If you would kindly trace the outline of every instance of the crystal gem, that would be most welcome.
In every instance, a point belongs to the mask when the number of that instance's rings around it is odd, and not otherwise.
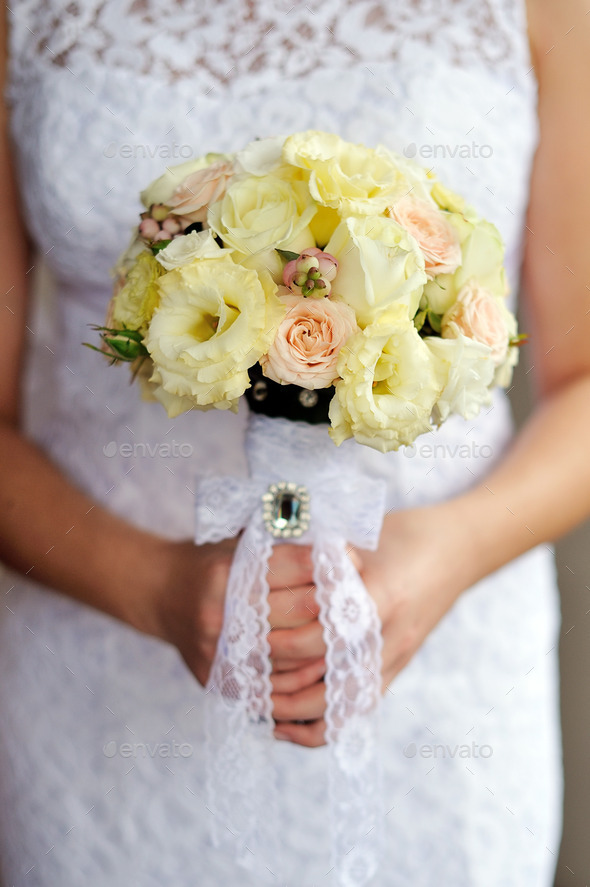
[[[263,518],[267,529],[273,536],[284,538],[301,536],[304,531],[308,529],[310,520],[309,505],[310,498],[306,488],[295,484],[282,482],[277,484],[272,484],[262,498],[263,504]]]

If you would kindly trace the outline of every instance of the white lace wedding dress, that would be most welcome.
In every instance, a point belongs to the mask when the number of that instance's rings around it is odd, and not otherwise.
[[[143,403],[125,376],[80,346],[105,312],[110,287],[109,270],[137,219],[139,191],[167,165],[210,150],[233,150],[258,136],[319,127],[371,145],[382,142],[428,165],[501,228],[512,285],[516,288],[530,165],[536,141],[535,93],[522,0],[313,0],[308,5],[252,0],[170,0],[21,0],[11,6],[9,99],[25,216],[37,247],[55,275],[57,298],[44,327],[29,330],[29,432],[78,485],[128,519],[172,537],[191,537],[197,475],[243,473],[244,414],[192,413],[169,422],[160,406]],[[176,650],[37,585],[12,574],[3,579],[0,625],[0,855],[5,884],[16,887],[205,887],[272,883],[297,887],[331,884],[326,805],[326,752],[278,743],[280,796],[290,823],[282,838],[283,879],[274,878],[260,859],[249,874],[209,844],[203,754],[203,691],[188,673]],[[375,887],[545,887],[550,884],[559,844],[561,790],[556,663],[558,607],[551,553],[539,547],[465,593],[385,695],[382,749],[387,853]],[[385,456],[363,449],[367,471],[386,480],[390,507],[400,508],[447,498],[474,483],[500,457],[513,431],[503,393],[474,423],[455,418],[409,451]]]

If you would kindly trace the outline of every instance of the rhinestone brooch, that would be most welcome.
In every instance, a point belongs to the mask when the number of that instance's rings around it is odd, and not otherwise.
[[[309,503],[310,497],[306,487],[292,483],[282,482],[270,485],[266,493],[262,496],[263,510],[263,519],[268,532],[276,538],[284,538],[299,537],[308,529],[310,521]]]

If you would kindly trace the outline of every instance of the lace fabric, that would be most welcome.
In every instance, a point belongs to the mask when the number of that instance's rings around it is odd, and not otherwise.
[[[39,0],[21,0],[14,14],[25,17],[31,29],[24,35],[31,52],[45,57],[51,63],[74,71],[85,66],[89,57],[100,64],[125,68],[171,83],[190,78],[198,94],[224,88],[234,80],[255,75],[302,78],[318,68],[345,67],[353,60],[367,63],[396,61],[405,42],[425,43],[460,67],[480,64],[516,73],[523,57],[521,5],[507,0],[459,0],[446,9],[434,0],[412,0],[408,2],[380,2],[376,0],[320,0],[307,4],[294,4],[289,0],[279,0],[271,5],[260,0],[221,0],[212,7],[189,0],[179,0],[163,5],[155,0],[77,0],[48,4]],[[122,46],[120,35],[123,21],[130,39]]]
[[[381,628],[376,608],[346,553],[350,545],[373,550],[377,545],[385,508],[384,487],[361,470],[354,442],[336,450],[327,433],[327,427],[253,415],[247,426],[245,444],[251,478],[240,483],[234,479],[208,479],[197,491],[196,540],[198,544],[236,535],[236,528],[246,528],[237,546],[228,582],[224,623],[207,688],[209,700],[209,804],[215,815],[214,825],[218,843],[228,827],[240,833],[246,846],[266,859],[277,859],[277,819],[267,814],[276,807],[277,792],[272,737],[273,726],[270,675],[267,565],[273,541],[262,520],[262,498],[271,483],[285,481],[304,486],[310,497],[311,524],[299,541],[312,546],[316,594],[326,646],[326,738],[330,748],[330,813],[332,820],[333,863],[339,887],[364,887],[379,869],[381,831],[377,721],[381,688]],[[255,749],[244,768],[244,748]]]
[[[21,0],[11,6],[9,96],[24,215],[38,251],[44,255],[57,284],[51,322],[29,324],[28,431],[78,486],[125,518],[171,538],[190,538],[194,531],[194,496],[203,475],[246,477],[246,414],[193,413],[170,422],[157,405],[144,404],[122,376],[80,345],[103,315],[110,293],[109,271],[137,219],[139,191],[168,165],[211,150],[235,150],[255,137],[310,128],[333,129],[346,138],[405,151],[430,166],[499,227],[507,245],[510,279],[516,283],[530,167],[536,136],[534,80],[530,73],[523,3],[510,0],[343,1],[287,6],[242,0],[157,4],[152,0]],[[210,847],[204,755],[206,698],[174,650],[33,584],[34,570],[27,579],[5,577],[0,615],[0,756],[0,854],[5,882],[23,887],[130,886],[213,887],[222,883],[259,887],[270,862],[251,855],[251,874],[236,867],[235,856],[245,848],[228,832],[229,852]],[[506,887],[550,883],[559,828],[559,752],[554,651],[558,617],[550,553],[537,549],[464,595],[384,695],[380,746],[387,861],[374,879],[376,887],[429,887],[442,879],[458,887]],[[358,447],[359,465],[383,485],[388,508],[406,508],[439,501],[473,485],[500,457],[512,433],[506,401],[500,396],[475,422],[451,421],[406,453],[380,454]],[[329,752],[276,743],[277,802],[289,826],[279,837],[289,887],[333,886],[327,825]],[[470,758],[439,751],[469,745]],[[236,510],[229,527],[246,517]],[[186,752],[174,754],[174,738]]]

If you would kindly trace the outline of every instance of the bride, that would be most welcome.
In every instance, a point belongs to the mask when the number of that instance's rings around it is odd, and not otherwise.
[[[380,612],[383,635],[383,809],[388,852],[374,884],[380,887],[550,885],[559,846],[561,787],[556,662],[558,604],[549,542],[589,513],[587,291],[586,208],[590,200],[586,171],[590,132],[572,84],[586,83],[589,46],[582,1],[517,0],[414,0],[321,0],[313,6],[225,0],[212,4],[126,0],[22,0],[6,8],[6,100],[2,132],[2,267],[4,303],[1,343],[0,553],[8,568],[2,580],[0,722],[0,864],[6,885],[255,885],[273,881],[272,860],[253,859],[250,873],[236,866],[237,839],[228,854],[209,846],[205,791],[203,691],[220,629],[225,588],[236,541],[193,545],[194,480],[200,475],[244,473],[244,414],[205,413],[168,420],[81,346],[109,299],[109,271],[136,221],[137,194],[164,166],[210,150],[233,151],[255,137],[318,127],[370,145],[381,142],[427,165],[502,230],[513,293],[524,253],[523,288],[531,343],[523,357],[536,383],[539,407],[516,439],[504,393],[472,423],[452,418],[427,445],[408,453],[358,455],[386,483],[389,509],[378,550],[351,553]],[[280,798],[290,829],[281,837],[280,860],[293,887],[331,883],[325,790],[324,648],[307,548],[281,545],[270,560],[270,639]],[[39,323],[27,318],[27,291],[40,256],[55,278],[55,298]]]

